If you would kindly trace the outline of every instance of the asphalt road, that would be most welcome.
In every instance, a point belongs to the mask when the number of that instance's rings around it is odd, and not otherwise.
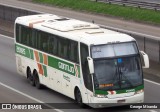
[[[160,0],[127,0],[130,1],[137,1],[148,2],[151,3],[149,2],[154,3],[160,3]]]
[[[19,91],[40,101],[47,103],[65,103],[65,104],[74,102],[73,100],[67,97],[49,89],[45,88],[43,90],[39,90],[29,85],[28,81],[23,77],[17,74],[15,66],[14,44],[13,40],[0,36],[0,83],[2,83]],[[142,33],[155,36],[160,36],[160,31],[159,27],[145,25],[124,20],[120,20],[115,18],[108,18],[104,16],[99,16],[92,14],[84,13],[68,10],[62,9],[43,6],[35,4],[28,3],[15,0],[0,0],[0,4],[8,4],[13,6],[26,8],[29,9],[36,10],[40,11],[68,17],[79,19],[92,22],[90,21],[94,20],[96,23],[105,25],[133,31]],[[155,84],[147,81],[145,81],[145,102],[148,103],[159,103],[160,101],[160,96],[159,98],[160,90],[160,85]],[[112,112],[143,112],[156,112],[160,111],[160,110],[149,109],[145,110],[130,109],[118,108],[109,108],[105,109],[98,109],[100,110],[95,109],[62,109],[57,111],[72,112],[99,112],[99,111],[103,112],[107,111]],[[24,101],[31,101],[35,102],[35,100],[26,98],[26,96],[22,95],[20,95],[11,90],[8,90],[7,88],[0,86],[0,90],[3,91],[0,95],[0,101],[4,102],[2,101],[10,102],[10,97],[7,96],[14,96],[11,98],[11,102],[20,102],[24,103]],[[72,108],[78,108],[78,106],[74,104],[72,104]],[[9,112],[5,110],[1,112]],[[149,76],[148,73],[147,76]],[[27,99],[29,100],[24,100]]]
[[[1,85],[0,86],[0,92],[1,90],[0,95],[0,103],[2,103],[2,105],[0,106],[7,104],[11,105],[9,104],[13,103],[13,106],[9,107],[13,109],[11,110],[5,109],[4,110],[5,106],[1,107],[4,109],[0,110],[0,112],[17,112],[16,108],[18,107],[14,106],[15,105],[20,105],[21,103],[25,103],[22,105],[26,105],[27,106],[24,108],[30,108],[28,105],[31,105],[32,103],[36,103],[34,104],[40,105],[38,104],[40,103],[36,104],[38,103],[37,102],[27,97],[24,97],[24,95],[18,93],[13,91],[13,90],[7,88]],[[31,110],[23,110],[23,112],[40,112],[38,111],[45,112],[57,112],[56,110],[50,109],[51,110],[47,109],[41,110],[36,109],[38,110],[33,110],[29,109]],[[25,104],[29,104],[27,105]],[[39,108],[41,108],[40,106]]]
[[[39,90],[31,86],[25,77],[20,76],[16,71],[15,57],[14,50],[14,40],[10,38],[7,38],[1,35],[0,36],[0,91],[1,89],[0,96],[0,102],[4,102],[4,103],[8,102],[21,103],[31,102],[35,102],[40,101],[38,102],[53,103],[61,103],[66,104],[70,103],[73,108],[79,108],[76,104],[72,104],[75,102],[73,100],[65,96],[47,88],[45,88],[41,90]],[[159,103],[160,99],[159,95],[160,93],[160,85],[145,81],[145,103]],[[149,109],[145,110],[130,109],[118,108],[119,109],[115,108],[96,109],[89,108],[85,109],[61,109],[57,111],[66,112],[75,112],[73,111],[80,112],[100,112],[98,111],[105,112],[103,111],[118,112],[156,112],[160,111],[160,110]],[[8,89],[2,86],[1,84],[4,84],[12,88],[17,91],[19,91],[24,94],[22,95],[14,91]],[[30,96],[29,98],[25,96]],[[30,98],[31,96],[31,100]]]
[[[143,24],[137,23],[132,21],[129,21],[114,17],[109,17],[101,15],[97,15],[81,11],[81,12],[71,10],[67,9],[67,10],[63,8],[52,7],[48,7],[44,5],[35,4],[28,2],[22,2],[26,0],[21,0],[23,1],[16,0],[0,0],[0,4],[5,4],[17,7],[19,7],[32,10],[48,13],[50,13],[62,16],[73,18],[90,22],[93,20],[95,21],[95,23],[107,26],[109,26],[126,30],[137,32],[149,35],[160,37],[160,28],[158,26],[154,26]]]

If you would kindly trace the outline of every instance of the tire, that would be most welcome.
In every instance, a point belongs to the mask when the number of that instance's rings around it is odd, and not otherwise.
[[[84,108],[85,106],[84,102],[83,104],[81,93],[79,89],[76,89],[75,96],[76,103],[81,107]]]
[[[29,83],[33,86],[35,86],[35,83],[34,78],[31,72],[30,68],[28,68],[27,71],[27,77],[29,81]]]
[[[37,71],[35,71],[33,75],[35,80],[35,85],[37,89],[41,89],[42,87],[41,83],[40,83]]]

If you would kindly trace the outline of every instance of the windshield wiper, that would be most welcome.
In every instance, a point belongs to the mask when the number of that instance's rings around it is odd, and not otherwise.
[[[96,88],[99,88],[99,82],[98,82],[96,74],[94,74],[93,77],[94,83]]]
[[[130,87],[134,87],[132,83],[130,81],[124,74],[120,69],[119,73],[120,77],[120,81],[122,84],[122,77],[126,79],[125,81],[126,81],[132,86]]]
[[[116,66],[116,71],[114,75],[113,82],[113,84],[116,84],[119,74],[118,76],[118,66]],[[118,81],[119,83],[119,80]],[[119,86],[120,86],[120,85],[119,84]]]

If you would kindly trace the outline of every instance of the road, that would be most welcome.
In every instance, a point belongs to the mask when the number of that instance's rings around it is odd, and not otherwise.
[[[93,20],[98,24],[109,26],[126,30],[137,32],[149,35],[160,37],[160,28],[158,26],[154,26],[143,24],[137,23],[131,20],[131,21],[124,20],[119,18],[106,16],[100,15],[97,16],[97,15],[89,13],[82,11],[81,12],[75,11],[68,9],[67,10],[63,8],[53,7],[48,7],[44,5],[35,4],[28,2],[22,2],[26,0],[21,1],[17,0],[0,0],[0,4],[5,4],[17,7],[19,7],[32,10],[48,13],[50,13],[62,16],[73,18],[90,22]]]
[[[36,102],[55,103],[61,103],[66,104],[70,103],[72,107],[73,108],[79,108],[76,104],[72,104],[75,102],[73,100],[65,96],[47,88],[45,88],[41,90],[39,90],[30,85],[26,78],[21,76],[22,75],[17,74],[16,69],[15,57],[14,50],[14,40],[10,38],[7,38],[2,35],[0,35],[0,90],[1,90],[0,97],[0,102],[14,102],[16,103]],[[160,85],[145,81],[145,103],[158,103],[160,100],[159,93],[160,95]],[[150,109],[144,110],[130,109],[132,110],[121,108],[117,108],[97,109],[99,110],[95,109],[87,108],[88,109],[62,109],[58,111],[65,112],[75,112],[73,111],[80,112],[97,112],[101,111],[101,112],[105,111],[118,112],[129,112],[127,111],[136,112],[151,112],[151,110]],[[21,94],[18,93],[14,91],[4,87],[1,84],[6,85],[21,93]],[[156,112],[158,112],[158,110],[153,111]]]
[[[154,3],[160,3],[160,0],[127,0],[130,1],[137,1],[148,2],[151,3],[149,2]]]
[[[12,93],[11,93],[13,97],[10,102],[18,101],[22,101],[22,103],[27,100],[26,96],[24,95],[27,95],[33,98],[38,99],[33,101],[34,102],[38,100],[43,102],[50,103],[66,103],[64,104],[71,103],[73,106],[73,108],[78,108],[78,106],[74,104],[72,104],[74,101],[67,97],[49,89],[45,88],[42,90],[35,89],[34,87],[30,86],[27,80],[23,77],[17,74],[15,66],[14,44],[14,43],[12,39],[5,38],[2,36],[0,36],[0,83],[2,83],[19,91],[25,94],[23,95],[19,95],[19,93],[15,98],[16,92],[15,94],[13,90]],[[0,3],[7,4],[18,7],[21,7],[29,9],[36,10],[44,12],[51,13],[63,16],[79,19],[92,22],[90,21],[94,20],[96,23],[119,28],[133,31],[150,35],[158,36],[159,38],[160,34],[160,30],[159,27],[151,26],[128,21],[124,20],[120,20],[112,17],[108,18],[104,16],[99,16],[92,14],[84,13],[68,10],[43,6],[35,4],[28,3],[15,0],[0,0]],[[159,103],[160,99],[159,95],[160,93],[160,85],[155,84],[147,81],[145,81],[145,102],[148,103]],[[127,111],[136,112],[158,112],[159,110],[150,109],[144,110],[130,109],[132,110],[117,108],[109,108],[105,109],[98,109],[100,110],[92,109],[62,109],[58,111],[71,112],[75,112],[73,111],[82,112],[97,112],[101,111],[101,112],[105,111],[116,112],[129,112]],[[0,100],[4,102],[6,98],[9,103],[10,98],[8,96],[10,95],[5,94],[1,95],[0,93]],[[7,91],[12,91],[5,88],[0,86],[0,90],[4,93],[10,93]],[[22,99],[18,97],[22,97],[24,99]],[[32,101],[33,100],[31,99],[28,101]],[[6,111],[1,111],[4,112]]]
[[[31,99],[27,97],[23,97],[25,96],[21,94],[17,94],[19,93],[13,91],[13,90],[7,88],[1,85],[0,86],[0,91],[1,89],[0,96],[0,103],[4,104],[15,103],[13,104],[18,105],[18,103],[22,104],[21,103],[27,104],[38,103],[32,99]],[[45,112],[57,112],[56,110],[50,109],[50,110],[45,109],[43,110],[23,110],[23,112],[40,112],[38,111]],[[13,108],[13,110],[8,110],[8,109],[6,110],[2,109],[4,110],[0,110],[0,112],[16,112],[18,111],[14,109],[18,107],[14,106],[10,108]],[[5,108],[5,106],[2,107]]]

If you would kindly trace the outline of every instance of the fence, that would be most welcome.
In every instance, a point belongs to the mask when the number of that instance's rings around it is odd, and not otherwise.
[[[160,62],[160,38],[148,35],[146,35],[134,32],[124,30],[111,27],[107,26],[105,26],[99,25],[103,28],[104,28],[120,32],[125,33],[132,36],[133,37],[137,40],[138,45],[140,49],[141,50],[145,51],[149,56],[150,59],[156,62]],[[0,19],[7,20],[5,21],[10,21],[14,23],[14,20],[15,22],[16,17],[21,16],[35,14],[41,13],[42,12],[37,12],[29,10],[23,9],[18,9],[14,7],[8,6],[6,6],[0,5]]]
[[[21,16],[30,15],[34,14],[38,14],[38,12],[28,10],[24,9],[19,9],[15,7],[10,6],[0,5],[0,19],[2,19],[8,21],[14,22],[16,18],[16,17]]]
[[[137,1],[131,0],[94,0],[97,2],[102,2],[112,4],[116,4],[125,6],[129,6],[141,8],[149,9],[156,10],[154,11],[160,10],[160,4],[159,3],[147,2],[138,1],[138,0]]]

